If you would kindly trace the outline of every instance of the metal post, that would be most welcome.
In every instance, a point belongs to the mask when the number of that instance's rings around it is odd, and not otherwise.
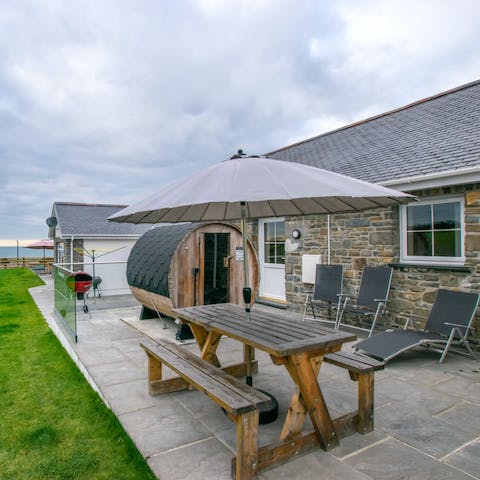
[[[327,217],[327,257],[328,265],[332,264],[331,263],[331,246],[330,227],[331,229],[330,222],[330,214],[328,214]]]
[[[249,288],[249,278],[248,259],[247,248],[246,225],[246,221],[245,202],[241,202],[241,227],[242,241],[243,251],[244,273],[244,287]]]
[[[247,245],[246,222],[246,207],[245,202],[241,202],[241,227],[243,251],[244,273],[244,278],[243,297],[245,304],[245,309],[248,321],[250,320],[251,302],[251,289],[249,286],[249,277],[248,260]],[[252,365],[253,351],[252,346],[246,345],[244,350],[246,365],[246,383],[252,387]]]

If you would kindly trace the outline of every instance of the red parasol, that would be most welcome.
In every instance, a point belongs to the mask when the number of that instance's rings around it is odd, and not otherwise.
[[[51,251],[54,247],[54,243],[53,240],[47,239],[44,239],[37,241],[30,244],[26,246],[26,248],[37,249],[43,249],[43,262],[45,266],[45,250],[47,249],[51,249]]]

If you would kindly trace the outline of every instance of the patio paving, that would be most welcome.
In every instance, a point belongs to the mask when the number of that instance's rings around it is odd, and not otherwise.
[[[454,480],[480,479],[480,362],[450,354],[443,365],[438,364],[439,354],[422,350],[409,352],[389,362],[385,370],[376,373],[375,408],[375,430],[365,435],[356,434],[342,440],[340,446],[328,452],[319,450],[297,458],[283,465],[262,473],[258,479],[291,479],[380,480],[417,479]],[[50,326],[90,383],[114,412],[158,478],[162,480],[217,480],[230,479],[230,463],[235,450],[235,428],[214,402],[198,391],[187,391],[152,397],[148,394],[146,378],[147,370],[146,354],[138,345],[145,337],[175,339],[176,326],[172,321],[139,320],[140,306],[129,296],[92,299],[87,315],[80,309],[78,313],[78,343],[71,342],[53,320],[53,288],[51,276],[42,276],[47,285],[33,288],[30,292]],[[259,445],[277,440],[293,389],[292,381],[283,368],[274,365],[266,354],[255,352],[259,363],[259,372],[254,379],[255,386],[273,393],[279,402],[279,420],[259,427]],[[347,371],[325,363],[320,371],[320,379],[329,409],[335,417],[354,409],[356,401],[356,385],[350,380]],[[242,346],[227,338],[220,344],[220,358],[229,362],[241,358]],[[196,351],[194,341],[184,342],[187,348]]]

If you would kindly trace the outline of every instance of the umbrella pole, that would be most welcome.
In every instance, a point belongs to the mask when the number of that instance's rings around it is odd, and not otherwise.
[[[250,320],[251,302],[251,289],[249,285],[248,252],[247,248],[246,225],[246,221],[245,202],[241,202],[241,228],[243,252],[244,274],[244,278],[243,297],[245,305],[246,316],[248,321]],[[251,366],[253,355],[253,350],[251,346],[245,344],[244,356],[245,354],[246,370],[246,382],[249,386],[253,386]]]
[[[246,209],[245,202],[241,202],[241,228],[243,251],[244,273],[244,281],[243,296],[247,320],[250,321],[250,317],[252,297],[252,291],[249,285],[249,275],[248,252],[246,228]],[[260,424],[270,423],[276,419],[278,415],[278,402],[273,395],[263,390],[258,390],[270,397],[269,402],[260,408],[259,421]],[[252,363],[254,359],[254,348],[245,344],[244,347],[244,359],[246,366],[246,384],[253,387],[252,372]]]
[[[242,229],[241,227],[242,233],[243,252],[244,274],[244,279],[243,298],[246,305],[246,310],[248,314],[250,313],[251,297],[251,289],[249,286],[249,276],[248,255],[246,234],[246,230],[245,226],[246,222],[245,218],[242,218]]]
[[[250,321],[250,315],[252,294],[251,289],[249,285],[249,277],[248,254],[247,244],[246,223],[246,207],[245,202],[241,202],[241,230],[242,240],[243,256],[244,278],[243,297],[245,305],[245,309],[247,314],[247,317]]]

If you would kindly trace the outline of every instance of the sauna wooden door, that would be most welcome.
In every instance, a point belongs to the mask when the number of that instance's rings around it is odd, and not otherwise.
[[[204,291],[203,305],[229,302],[229,262],[224,259],[229,259],[230,253],[230,233],[204,233],[204,238],[203,293]]]

